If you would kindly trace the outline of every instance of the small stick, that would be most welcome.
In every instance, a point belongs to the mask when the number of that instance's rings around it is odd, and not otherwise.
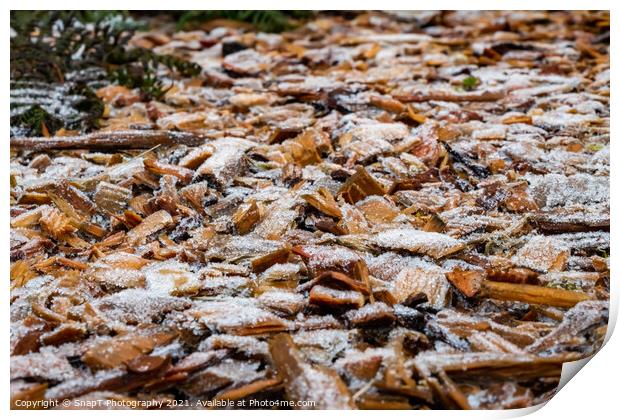
[[[167,145],[182,144],[190,146],[196,146],[204,143],[207,138],[205,135],[191,132],[180,132],[165,130],[128,130],[111,132],[105,131],[76,136],[44,138],[40,137],[10,138],[10,148],[21,150],[40,151],[56,149],[143,149],[161,145]]]
[[[403,102],[419,102],[434,101],[457,102],[483,102],[500,100],[506,96],[506,92],[502,90],[480,90],[482,91],[468,92],[447,92],[441,91],[419,92],[415,92],[407,94],[394,95],[394,98]]]
[[[592,297],[585,293],[532,285],[489,281],[483,281],[481,291],[483,296],[499,300],[516,301],[535,304],[547,305],[566,308],[570,308],[574,306],[579,302],[592,299]]]

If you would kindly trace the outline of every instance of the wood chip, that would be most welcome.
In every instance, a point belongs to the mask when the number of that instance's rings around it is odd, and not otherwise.
[[[390,291],[398,303],[401,303],[414,296],[421,294],[425,296],[431,306],[438,308],[442,308],[450,303],[450,288],[445,276],[438,266],[424,266],[422,267],[416,267],[404,268],[393,281],[390,286]]]
[[[446,274],[447,279],[460,291],[467,297],[473,297],[478,293],[485,278],[484,272],[476,271],[468,271],[457,268],[453,271]]]
[[[127,240],[130,245],[139,245],[145,243],[149,236],[157,232],[167,226],[174,222],[169,213],[164,210],[160,210],[150,215],[137,226],[127,233]]]
[[[347,181],[342,187],[339,192],[338,195],[342,196],[347,203],[355,203],[371,195],[381,195],[385,194],[385,189],[380,183],[361,166],[358,166],[355,173]]]
[[[414,253],[425,254],[435,258],[441,258],[459,251],[464,248],[464,244],[460,241],[444,234],[420,231],[410,228],[404,228],[400,229],[390,229],[382,231],[373,238],[374,243],[381,247],[389,249],[398,249],[407,250]]]
[[[288,398],[293,401],[315,401],[315,409],[350,409],[355,407],[347,388],[345,384],[335,372],[325,368],[315,368],[304,361],[297,348],[290,336],[286,334],[280,334],[273,337],[269,342],[271,356],[276,370],[283,381]]]
[[[46,212],[42,213],[39,221],[43,229],[56,239],[61,239],[67,234],[74,232],[77,230],[72,224],[70,219],[58,210],[59,209],[51,208]]]
[[[186,167],[162,163],[157,161],[153,159],[145,159],[144,164],[146,169],[158,175],[172,175],[176,177],[182,184],[188,184],[192,180],[194,173],[192,170],[186,168]]]
[[[242,235],[245,234],[251,230],[255,224],[259,222],[261,218],[261,210],[254,199],[248,204],[239,208],[232,216],[232,220],[238,233]]]
[[[335,217],[340,218],[342,217],[342,213],[336,201],[332,195],[326,188],[320,187],[315,193],[311,194],[303,194],[301,197],[313,207],[325,214]]]
[[[105,182],[101,182],[97,186],[94,196],[94,200],[98,207],[99,212],[101,210],[115,214],[121,213],[126,207],[132,197],[132,191],[129,189]]]
[[[171,341],[176,335],[169,332],[162,331],[149,334],[131,334],[124,336],[120,336],[106,340],[100,343],[94,344],[86,351],[82,357],[83,362],[93,369],[102,369],[118,367],[119,366],[152,351],[156,346],[165,344]]]
[[[326,287],[320,285],[316,285],[310,290],[309,299],[310,304],[321,306],[333,307],[350,308],[361,307],[364,303],[364,297],[361,293],[354,291],[339,290]]]

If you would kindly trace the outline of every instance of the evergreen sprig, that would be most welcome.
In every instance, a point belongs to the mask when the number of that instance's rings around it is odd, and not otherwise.
[[[32,108],[15,105],[20,101],[18,95],[11,95],[12,121],[12,135],[16,132],[26,132],[30,135],[41,135],[41,120],[47,121],[46,127],[53,132],[61,120],[64,127],[77,127],[83,131],[87,131],[97,126],[96,120],[102,116],[103,105],[92,89],[103,85],[106,80],[139,90],[146,99],[160,99],[172,85],[163,81],[157,74],[161,66],[184,77],[197,76],[201,70],[200,66],[170,55],[159,55],[145,48],[129,47],[129,40],[141,25],[124,12],[100,11],[12,11],[11,16],[11,43],[10,61],[12,88],[18,88],[20,84],[31,82],[42,82],[50,85],[50,92],[66,84],[79,100],[60,106],[38,103],[31,104]],[[75,113],[83,118],[79,121],[67,121],[66,116],[73,115],[66,107],[76,107],[79,103],[82,109]],[[22,87],[19,92],[30,92]]]

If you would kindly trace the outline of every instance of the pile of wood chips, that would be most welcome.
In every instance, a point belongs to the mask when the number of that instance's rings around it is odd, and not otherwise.
[[[106,103],[106,117],[96,133],[59,132],[50,138],[11,138],[11,401],[71,401],[76,408],[86,401],[157,401],[165,408],[195,408],[198,401],[295,401],[313,401],[307,408],[412,409],[505,409],[531,406],[548,400],[556,390],[563,362],[584,358],[601,347],[608,320],[609,276],[609,12],[369,12],[347,17],[322,13],[298,29],[280,34],[257,33],[229,21],[214,29],[172,33],[165,25],[135,36],[132,43],[166,54],[174,54],[202,65],[203,73],[195,79],[174,80],[163,100],[145,102],[136,91],[110,85],[97,92]],[[188,401],[188,406],[171,405],[173,400]]]

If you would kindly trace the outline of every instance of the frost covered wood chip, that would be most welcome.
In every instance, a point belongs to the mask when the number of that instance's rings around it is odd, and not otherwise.
[[[269,311],[259,308],[256,301],[242,298],[226,298],[221,300],[203,302],[190,311],[192,315],[209,329],[245,336],[246,335],[257,335],[290,330],[293,327],[289,321],[280,317]]]
[[[484,273],[472,270],[470,271],[463,270],[457,267],[454,271],[446,274],[447,279],[459,290],[467,297],[473,297],[478,293],[485,277]]]
[[[197,168],[196,172],[197,176],[204,177],[210,177],[216,182],[221,185],[229,185],[235,177],[241,175],[244,169],[244,153],[249,149],[254,146],[253,142],[241,138],[225,137],[210,143],[212,150],[214,150],[213,154],[209,157]]]
[[[358,308],[364,304],[364,295],[354,290],[342,290],[334,289],[319,285],[315,285],[310,291],[309,296],[309,303],[314,305],[331,307]]]
[[[102,340],[91,345],[82,357],[82,361],[94,370],[118,367],[144,354],[150,353],[156,346],[165,344],[169,342],[177,335],[172,332],[162,331],[145,331]]]
[[[518,265],[538,271],[544,272],[551,271],[563,271],[570,253],[569,248],[559,240],[542,236],[537,236],[530,239],[517,253],[513,258],[513,262]]]
[[[450,285],[443,271],[439,267],[431,264],[425,266],[404,268],[390,284],[389,289],[392,295],[398,303],[403,303],[419,294],[424,295],[430,305],[439,309],[444,307],[449,304],[451,296],[450,293]]]
[[[373,238],[373,242],[381,248],[406,250],[413,253],[429,255],[434,258],[442,258],[446,256],[462,250],[465,246],[463,242],[448,235],[434,232],[427,232],[405,227],[406,228],[389,229],[378,232]]]
[[[330,216],[338,218],[342,218],[342,213],[337,203],[334,198],[329,191],[322,187],[320,187],[315,193],[311,194],[305,194],[301,196],[304,200],[308,202],[311,206],[324,213]]]
[[[127,241],[132,245],[140,245],[147,241],[149,235],[151,235],[159,231],[165,227],[173,223],[173,219],[167,211],[163,210],[159,210],[146,218],[137,226],[127,233]]]
[[[385,194],[385,188],[370,174],[367,171],[364,167],[358,166],[355,172],[340,189],[339,194],[349,203],[354,203],[368,196],[375,195],[381,195]]]
[[[283,380],[287,395],[293,401],[314,401],[318,409],[347,409],[356,408],[345,384],[335,371],[322,367],[314,367],[304,361],[297,348],[290,336],[286,334],[280,334],[273,337],[269,343],[271,355],[276,370]]]

